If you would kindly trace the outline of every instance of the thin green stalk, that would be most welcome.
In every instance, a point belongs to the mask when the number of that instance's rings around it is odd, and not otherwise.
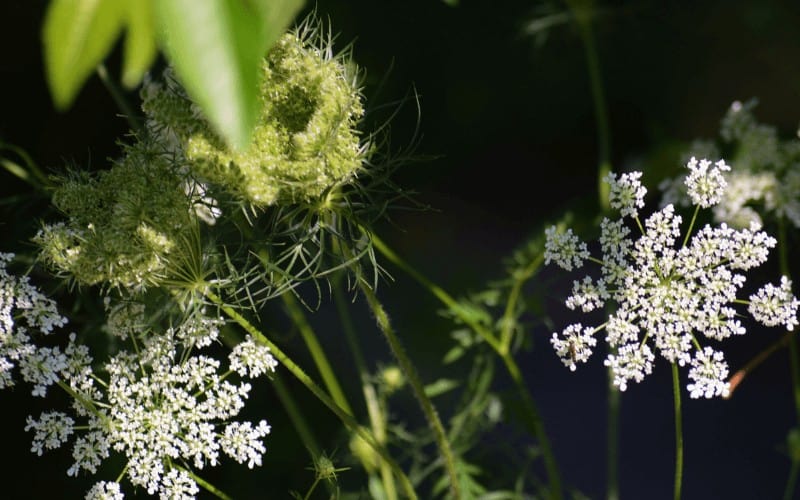
[[[487,329],[477,322],[469,315],[464,314],[457,301],[445,290],[432,282],[402,259],[385,244],[378,236],[373,234],[373,246],[390,261],[413,278],[421,285],[438,299],[450,310],[459,315],[460,319],[487,342],[502,359],[507,370],[521,396],[526,416],[525,422],[538,441],[548,475],[551,494],[554,499],[559,499],[563,497],[559,470],[545,431],[544,426],[537,407],[527,388],[517,365],[509,351],[503,350],[501,342]]]
[[[673,363],[672,366],[675,421],[676,455],[674,486],[674,500],[680,500],[681,496],[681,492],[683,471],[683,443],[682,422],[681,399],[681,390],[677,363]]]
[[[514,277],[515,281],[511,288],[504,312],[501,324],[502,328],[500,338],[500,344],[503,353],[509,353],[513,336],[513,327],[514,323],[513,319],[523,286],[527,280],[531,278],[543,263],[545,255],[541,254],[537,258],[533,259],[523,271]]]
[[[599,58],[597,54],[596,45],[592,27],[591,8],[587,3],[576,0],[565,0],[568,6],[572,12],[580,35],[584,49],[597,129],[598,171],[597,175],[599,202],[602,212],[610,211],[609,198],[609,186],[603,180],[611,170],[610,152],[611,146],[610,129]]]
[[[525,420],[530,430],[537,439],[549,479],[550,497],[555,500],[563,498],[563,494],[558,466],[546,433],[538,408],[526,387],[524,380],[516,362],[510,354],[500,355],[512,379],[512,380],[521,397],[527,416]]]
[[[796,485],[798,477],[798,473],[800,473],[800,461],[796,460],[792,460],[790,472],[784,492],[783,499],[786,500],[791,500],[794,496],[794,492]]]
[[[450,479],[450,486],[453,497],[457,499],[461,498],[461,494],[453,454],[443,426],[436,410],[430,398],[425,394],[424,387],[413,364],[401,344],[389,320],[388,316],[374,292],[365,282],[359,279],[359,287],[365,296],[380,329],[388,343],[401,369],[408,380],[433,433],[443,461],[445,469]]]
[[[369,373],[361,350],[345,296],[341,286],[341,279],[342,275],[340,272],[332,281],[332,288],[334,300],[343,330],[355,362],[362,384],[362,391],[365,399],[368,416],[372,430],[378,443],[385,446],[387,441],[385,412],[379,402],[374,386],[369,380]],[[395,482],[391,470],[385,462],[380,462],[380,468],[381,478],[387,500],[397,500],[397,494]]]
[[[460,312],[460,305],[453,297],[440,287],[432,282],[403,260],[380,239],[377,235],[373,234],[372,239],[373,246],[381,252],[387,259],[413,278],[431,293],[453,312]],[[468,316],[462,315],[461,319],[471,328],[499,354],[503,351],[500,341],[487,329]]]
[[[113,80],[109,75],[105,65],[102,63],[97,66],[96,71],[99,77],[111,95],[117,106],[127,120],[132,130],[139,134],[144,134],[145,130],[137,116],[133,110],[121,89]]]
[[[796,416],[799,426],[800,424],[800,358],[798,355],[798,347],[796,337],[794,332],[787,332],[788,346],[790,361],[790,374],[792,382],[793,394]],[[778,247],[780,268],[783,275],[791,277],[789,266],[786,222],[785,217],[780,217],[778,223]],[[796,485],[800,463],[793,454],[790,472],[785,489],[784,498],[788,499],[793,496]]]
[[[620,391],[613,385],[613,375],[609,369],[608,374],[608,393],[607,428],[607,485],[606,496],[607,500],[619,500],[619,487],[618,483],[619,471],[618,457],[619,439],[619,415],[621,399]]]
[[[335,374],[321,346],[313,329],[308,322],[296,298],[290,293],[284,293],[281,296],[288,313],[294,323],[298,328],[323,380],[326,387],[336,403],[351,415],[354,415],[351,407],[347,400]]]
[[[205,296],[222,311],[248,333],[258,342],[270,348],[274,357],[318,399],[336,415],[349,429],[357,434],[378,453],[381,458],[387,463],[400,480],[404,492],[410,499],[417,499],[416,494],[409,479],[399,466],[389,455],[385,448],[378,443],[373,435],[367,431],[349,414],[335,403],[331,397],[321,388],[275,344],[271,341],[251,323],[232,307],[224,302],[220,297],[210,290],[205,290]]]
[[[232,497],[226,494],[199,476],[189,469],[185,469],[177,465],[173,464],[173,468],[181,470],[187,473],[197,484],[210,493],[216,497],[223,500],[232,500]]]
[[[288,391],[279,374],[275,374],[272,379],[272,383],[277,395],[294,426],[303,444],[309,452],[314,461],[321,455],[321,449],[317,442],[312,430],[307,421],[298,407],[290,391]]]

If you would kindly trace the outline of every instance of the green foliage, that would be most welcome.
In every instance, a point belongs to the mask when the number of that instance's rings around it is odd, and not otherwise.
[[[306,24],[295,32],[281,37],[261,65],[262,78],[257,97],[260,103],[253,140],[249,147],[243,150],[230,149],[213,130],[209,123],[197,114],[180,84],[168,75],[163,85],[153,84],[145,86],[143,107],[149,118],[149,125],[154,132],[175,137],[195,174],[200,177],[223,187],[245,203],[258,207],[314,200],[337,184],[347,182],[355,176],[365,157],[356,127],[364,113],[356,75],[350,74],[349,60],[334,55],[318,28]]]
[[[186,234],[194,229],[197,222],[194,216],[191,188],[164,155],[156,154],[147,143],[139,142],[125,149],[127,154],[109,170],[93,175],[77,171],[64,179],[53,195],[53,204],[68,217],[67,223],[46,224],[34,240],[42,249],[41,256],[52,269],[86,285],[105,283],[111,286],[136,290],[160,282],[168,276],[169,261],[178,253],[186,251],[182,246]]]
[[[49,7],[43,28],[44,49],[47,78],[55,104],[60,109],[68,108],[89,76],[109,53],[123,30],[127,31],[124,50],[123,83],[130,88],[138,84],[153,61],[159,45],[192,97],[203,109],[218,134],[231,146],[243,150],[248,144],[259,113],[258,88],[262,56],[285,30],[303,6],[303,0],[210,0],[200,2],[189,0],[53,0]]]

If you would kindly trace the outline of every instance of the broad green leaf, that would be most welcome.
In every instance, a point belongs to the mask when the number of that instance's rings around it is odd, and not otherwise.
[[[124,50],[122,82],[127,88],[132,88],[139,84],[142,78],[153,62],[157,54],[157,46],[153,0],[127,0],[127,23]]]
[[[264,23],[264,35],[265,50],[270,48],[280,36],[290,25],[298,13],[304,6],[306,0],[257,0],[256,3],[262,14]]]
[[[263,0],[160,0],[154,3],[164,50],[188,93],[201,107],[218,132],[231,146],[242,149],[247,146],[259,112],[258,93],[262,59],[267,49],[285,30],[302,4],[299,0],[270,1]]]
[[[79,90],[96,67],[110,51],[122,28],[125,13],[117,0],[53,0],[48,7],[43,27],[44,58],[47,79],[56,108],[65,109],[73,102]]]

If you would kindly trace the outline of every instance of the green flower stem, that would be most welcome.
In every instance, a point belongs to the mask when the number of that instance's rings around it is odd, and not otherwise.
[[[522,399],[523,407],[526,413],[525,423],[538,441],[549,480],[550,498],[557,500],[563,498],[563,494],[558,466],[554,455],[537,406],[526,386],[518,366],[510,354],[500,356],[512,380]]]
[[[172,466],[174,468],[186,472],[197,484],[210,493],[216,497],[223,500],[232,500],[232,497],[226,494],[196,474],[192,471],[179,466],[173,463]]]
[[[609,368],[608,373],[608,398],[607,421],[607,483],[606,496],[607,500],[619,500],[618,470],[619,466],[618,462],[619,432],[619,415],[621,399],[621,392],[613,385],[613,373]]]
[[[790,472],[784,492],[783,500],[792,500],[794,497],[794,492],[796,485],[798,477],[798,473],[800,473],[800,461],[792,460]]]
[[[792,331],[788,333],[788,348],[790,352],[790,368],[796,414],[799,424],[800,422],[800,359],[798,359],[798,348],[796,338]],[[785,217],[780,217],[778,223],[778,244],[779,262],[781,273],[787,277],[792,278],[789,267],[786,222]]]
[[[372,233],[373,246],[377,249],[390,261],[413,278],[418,282],[451,310],[457,313],[461,312],[460,305],[453,297],[440,287],[432,282],[403,260],[392,250],[376,235]],[[502,344],[493,334],[493,333],[466,315],[461,315],[462,320],[479,335],[500,355],[503,351]]]
[[[798,356],[798,347],[795,333],[791,331],[784,336],[787,340],[790,360],[790,368],[796,417],[800,425],[800,360]],[[786,223],[785,217],[780,217],[778,223],[778,247],[780,268],[783,275],[791,277],[789,266]],[[784,498],[792,498],[796,485],[798,474],[800,470],[800,462],[792,455],[792,462],[790,472],[785,489]]]
[[[552,498],[559,499],[563,497],[559,472],[556,460],[549,443],[539,411],[526,386],[520,371],[510,351],[504,350],[501,342],[486,328],[474,320],[468,315],[464,314],[458,303],[450,294],[417,271],[395,253],[377,236],[372,234],[373,246],[390,261],[413,278],[431,293],[453,312],[459,315],[460,319],[487,342],[500,357],[522,399],[526,415],[525,422],[528,428],[538,440],[549,479],[549,484]]]
[[[279,373],[275,373],[271,378],[272,385],[284,409],[287,413],[304,446],[308,452],[313,462],[323,453],[319,445],[310,426],[300,410],[295,400],[290,391],[288,391]],[[240,340],[234,339],[232,335],[223,335],[223,341],[228,347],[233,348]],[[329,493],[333,494],[334,492],[332,485],[328,484]]]
[[[686,247],[693,230],[694,225],[696,221],[700,208],[700,206],[696,204],[693,214],[692,218],[684,238],[683,242],[682,247]]]
[[[340,321],[356,365],[362,385],[362,390],[364,397],[372,431],[378,443],[385,446],[387,439],[385,413],[378,399],[374,386],[369,380],[369,373],[359,343],[346,298],[341,285],[342,273],[338,273],[332,281],[333,298],[339,315]],[[395,482],[391,470],[385,462],[380,462],[380,468],[381,476],[387,500],[397,500],[397,494]]]
[[[461,498],[454,457],[443,426],[437,412],[430,399],[425,393],[424,387],[414,366],[401,344],[389,320],[388,316],[374,292],[365,282],[359,279],[359,287],[366,298],[378,325],[389,345],[391,350],[398,362],[401,369],[408,380],[434,435],[437,444],[447,473],[451,482],[450,486],[453,497],[457,499]]]
[[[289,416],[303,444],[309,452],[314,461],[321,455],[322,450],[318,444],[311,428],[303,415],[290,391],[286,387],[279,374],[275,374],[272,378],[272,383],[283,407]]]
[[[144,136],[145,130],[141,122],[133,110],[121,89],[113,80],[109,75],[104,63],[100,63],[97,67],[96,71],[99,77],[111,95],[115,103],[127,120],[131,128],[137,135]]]
[[[674,499],[679,500],[681,496],[681,492],[683,471],[683,443],[682,422],[681,399],[681,391],[678,368],[677,364],[673,362],[672,366],[675,421],[676,455],[674,486]]]
[[[601,68],[592,27],[591,0],[565,0],[575,19],[584,49],[597,130],[598,165],[597,178],[599,206],[604,214],[610,212],[610,186],[603,180],[611,171],[611,138],[607,107],[603,85]],[[616,500],[618,496],[618,439],[620,396],[613,386],[613,374],[608,370],[609,382],[608,386],[607,431],[607,482],[606,499]],[[637,216],[636,222],[640,230],[644,233],[641,223]]]
[[[610,146],[611,142],[607,108],[603,86],[601,69],[592,28],[591,11],[590,2],[578,0],[565,0],[574,17],[584,48],[597,129],[598,165],[598,190],[600,207],[604,213],[610,210],[609,199],[609,187],[603,180],[611,170],[610,153]]]
[[[204,293],[206,297],[229,317],[260,343],[270,348],[274,357],[311,392],[342,421],[344,425],[357,434],[374,449],[389,466],[400,480],[404,493],[411,499],[416,499],[417,496],[409,479],[399,466],[389,455],[385,448],[379,444],[373,435],[362,427],[353,417],[335,403],[331,397],[321,388],[276,345],[265,336],[251,323],[212,291],[207,289]]]
[[[354,415],[351,407],[347,400],[334,372],[318,340],[314,331],[308,322],[296,298],[290,293],[283,293],[281,297],[289,315],[298,328],[305,343],[310,352],[325,385],[336,404],[342,408],[350,415]]]
[[[513,275],[514,283],[511,288],[504,312],[501,324],[502,328],[500,336],[500,345],[503,353],[509,353],[513,337],[514,315],[523,285],[533,276],[542,264],[544,259],[543,253],[530,262],[528,266],[522,271]]]

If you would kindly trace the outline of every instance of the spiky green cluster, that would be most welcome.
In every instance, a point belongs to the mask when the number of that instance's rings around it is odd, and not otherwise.
[[[150,128],[158,132],[165,142],[174,144],[186,158],[190,169],[201,179],[222,186],[235,196],[257,207],[313,200],[331,187],[355,176],[363,161],[363,150],[356,127],[364,112],[358,84],[343,56],[333,56],[318,34],[312,31],[287,33],[273,46],[263,64],[264,74],[260,90],[262,110],[250,147],[245,151],[232,151],[212,130],[174,79],[167,77],[164,84],[150,84],[143,92],[143,108],[147,114]]]
[[[185,181],[175,170],[167,156],[150,152],[144,143],[137,143],[126,151],[126,155],[110,169],[95,175],[76,173],[62,183],[53,196],[53,202],[68,218],[68,222],[46,225],[34,239],[41,247],[41,255],[44,261],[58,272],[69,275],[80,283],[90,285],[103,283],[134,290],[159,281],[165,277],[169,259],[178,249],[181,238],[196,223],[192,211],[192,200],[185,187]]]

